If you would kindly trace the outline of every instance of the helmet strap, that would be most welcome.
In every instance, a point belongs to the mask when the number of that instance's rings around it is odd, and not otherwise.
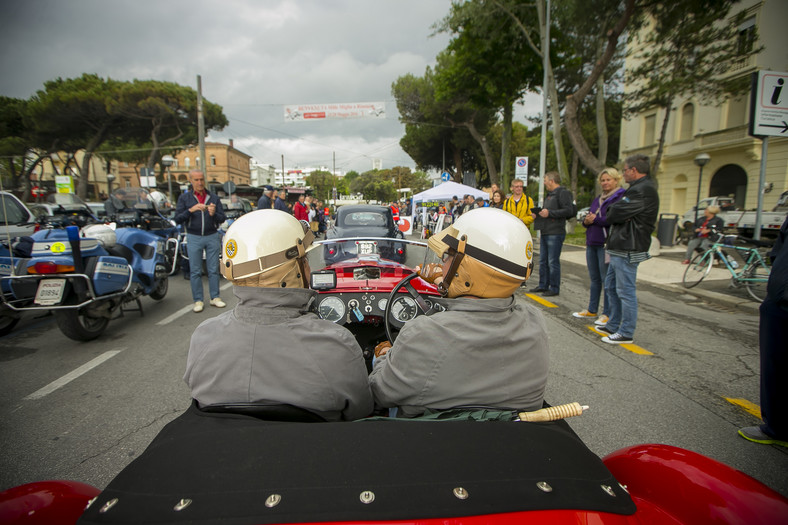
[[[447,272],[445,272],[443,281],[438,286],[439,292],[445,297],[448,293],[449,288],[453,279],[456,275],[460,265],[465,255],[467,239],[467,235],[462,235],[458,240],[458,245],[456,249],[456,253],[453,255],[451,263]]]

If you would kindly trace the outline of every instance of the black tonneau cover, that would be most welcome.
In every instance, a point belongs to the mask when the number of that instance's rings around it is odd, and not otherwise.
[[[204,413],[193,407],[165,427],[146,450],[111,482],[78,522],[82,524],[133,523],[252,524],[345,521],[407,520],[456,517],[532,510],[567,509],[633,514],[636,506],[596,455],[589,451],[565,422],[555,423],[383,420],[337,423],[268,422],[243,415]],[[100,512],[113,498],[118,501],[107,510]]]

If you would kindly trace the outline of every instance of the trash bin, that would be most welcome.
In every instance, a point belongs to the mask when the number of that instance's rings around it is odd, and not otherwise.
[[[657,234],[657,238],[659,241],[661,246],[673,246],[676,236],[677,226],[679,218],[679,214],[660,214],[658,223]]]

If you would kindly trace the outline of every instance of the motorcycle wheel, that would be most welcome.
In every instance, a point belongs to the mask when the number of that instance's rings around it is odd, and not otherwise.
[[[0,336],[4,336],[11,332],[18,322],[19,322],[20,318],[19,316],[11,315],[0,314]]]
[[[89,317],[85,314],[84,309],[76,310],[70,309],[68,310],[57,310],[53,312],[58,326],[62,333],[72,340],[81,341],[89,341],[97,338],[104,332],[110,320],[105,317]]]
[[[164,298],[168,291],[168,278],[164,277],[166,278],[161,279],[156,287],[149,295],[152,299],[156,300],[160,300]]]

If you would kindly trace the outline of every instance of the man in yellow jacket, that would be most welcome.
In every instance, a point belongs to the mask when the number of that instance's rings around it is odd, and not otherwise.
[[[503,210],[508,212],[519,218],[528,228],[535,221],[532,215],[533,201],[530,197],[526,196],[523,191],[524,187],[524,182],[519,179],[513,179],[511,186],[512,195],[506,199],[503,206]]]

